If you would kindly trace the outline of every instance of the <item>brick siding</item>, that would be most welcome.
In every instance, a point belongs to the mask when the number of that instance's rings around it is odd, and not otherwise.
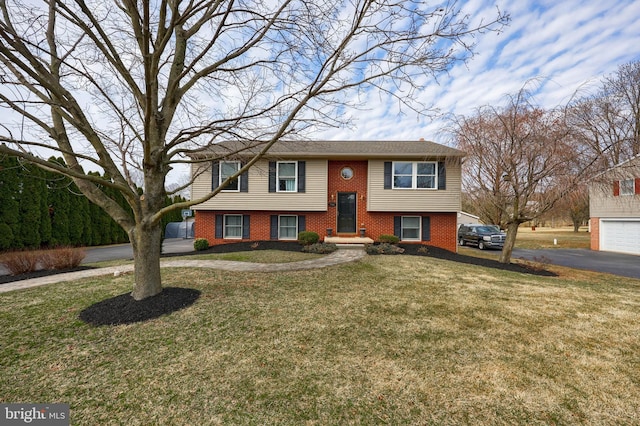
[[[590,220],[590,246],[591,250],[596,250],[596,251],[600,250],[600,238],[599,225],[600,223],[599,218],[592,217]]]

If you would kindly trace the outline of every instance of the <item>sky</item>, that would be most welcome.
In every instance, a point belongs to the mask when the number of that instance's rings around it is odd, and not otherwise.
[[[314,139],[351,140],[416,140],[422,138],[441,143],[448,143],[446,133],[441,132],[446,122],[443,117],[447,114],[471,115],[477,107],[488,105],[499,106],[505,104],[505,96],[516,93],[525,86],[534,92],[534,101],[541,107],[550,108],[566,104],[573,98],[595,90],[603,77],[615,72],[623,64],[640,60],[640,0],[603,0],[494,1],[472,0],[461,3],[465,12],[469,13],[473,20],[495,16],[497,7],[511,16],[511,22],[500,34],[490,33],[478,36],[475,55],[469,62],[456,64],[447,75],[442,75],[418,95],[424,102],[437,108],[439,115],[435,117],[422,117],[413,112],[398,113],[397,100],[376,94],[366,110],[353,112],[354,128],[336,129],[313,135]]]

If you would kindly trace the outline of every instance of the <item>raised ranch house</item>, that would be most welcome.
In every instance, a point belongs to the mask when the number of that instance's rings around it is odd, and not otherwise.
[[[590,205],[591,249],[640,255],[640,155],[630,160],[614,167],[598,177],[592,182],[589,189]]]
[[[457,215],[461,208],[461,160],[464,155],[462,151],[432,142],[421,141],[281,141],[275,144],[261,160],[209,201],[195,206],[195,238],[207,238],[211,245],[242,241],[281,240],[296,240],[299,232],[305,230],[317,232],[326,242],[372,242],[384,234],[394,234],[407,243],[423,243],[456,252]],[[192,154],[193,159],[215,158],[214,160],[193,164],[192,171],[195,180],[192,186],[192,200],[204,196],[235,172],[261,149],[261,143],[250,145],[232,141],[220,143],[206,151]]]

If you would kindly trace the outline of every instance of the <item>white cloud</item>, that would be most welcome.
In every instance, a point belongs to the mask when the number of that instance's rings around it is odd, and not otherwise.
[[[535,99],[542,107],[553,107],[568,102],[575,92],[589,85],[593,86],[602,77],[615,71],[622,64],[640,59],[640,1],[624,0],[613,3],[596,0],[536,1],[518,0],[499,5],[500,10],[510,13],[512,19],[511,24],[500,34],[489,33],[479,36],[474,59],[467,64],[458,64],[446,75],[439,76],[439,84],[433,82],[419,96],[427,104],[433,103],[442,113],[469,114],[477,107],[484,105],[502,105],[505,95],[515,93],[532,79],[537,79]],[[335,129],[313,136],[334,139],[417,139],[421,137],[438,141],[438,131],[443,125],[442,121],[433,122],[414,113],[399,117],[397,103],[392,97],[369,96],[371,110],[354,112],[355,124],[354,129]],[[474,0],[464,4],[464,11],[472,14],[472,22],[478,22],[481,13],[487,19],[496,13],[495,4],[482,0]]]

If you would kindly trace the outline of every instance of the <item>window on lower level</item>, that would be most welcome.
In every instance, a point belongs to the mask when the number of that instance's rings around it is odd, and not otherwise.
[[[421,239],[421,217],[417,216],[403,216],[401,219],[401,240],[408,241],[414,240],[419,242]]]
[[[224,238],[231,239],[241,239],[243,226],[242,219],[243,219],[242,215],[224,215]]]
[[[279,216],[278,234],[278,238],[284,240],[296,240],[298,235],[298,216]]]

